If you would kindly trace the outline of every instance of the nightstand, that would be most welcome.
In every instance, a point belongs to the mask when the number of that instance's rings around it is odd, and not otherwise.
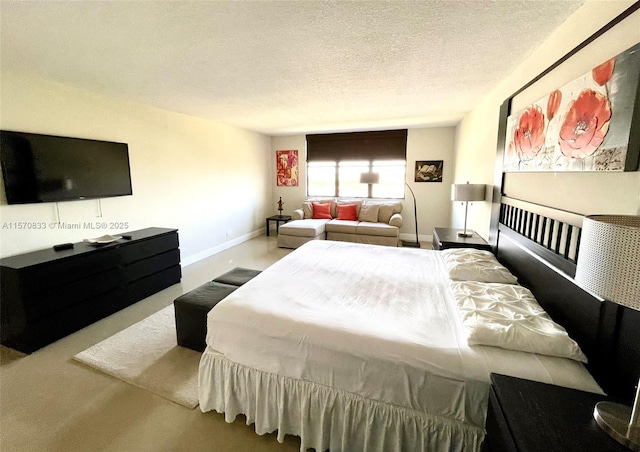
[[[435,227],[433,233],[433,241],[432,250],[443,250],[451,248],[473,248],[482,250],[491,251],[490,245],[480,236],[474,231],[466,230],[474,234],[470,237],[461,237],[456,234],[460,231],[460,229],[448,228],[443,228]]]
[[[489,452],[532,451],[556,452],[617,451],[628,451],[598,427],[593,417],[593,410],[596,403],[603,400],[608,400],[607,396],[491,373],[491,384],[484,450]]]
[[[291,221],[292,217],[288,215],[275,215],[267,218],[266,219],[266,236],[270,236],[270,222],[272,221],[276,222],[276,232],[278,235],[279,231],[279,227],[280,223],[286,223],[290,221]]]

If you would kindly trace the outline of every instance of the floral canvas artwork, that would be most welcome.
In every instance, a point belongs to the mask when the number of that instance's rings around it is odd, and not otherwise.
[[[276,153],[277,175],[277,186],[281,186],[298,187],[298,150],[278,150]]]
[[[633,117],[639,117],[639,112],[634,112],[634,105],[638,91],[640,72],[640,43],[595,67],[587,73],[508,118],[504,164],[504,171],[624,171],[628,151],[637,153],[639,149],[628,149]]]

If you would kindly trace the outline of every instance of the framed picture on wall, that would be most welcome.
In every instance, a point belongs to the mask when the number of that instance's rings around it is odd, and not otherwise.
[[[277,177],[277,186],[298,187],[298,150],[277,150],[276,153]]]
[[[443,172],[443,160],[436,160],[434,161],[416,161],[415,168],[415,182],[442,182]]]
[[[640,114],[637,110],[640,82],[640,43],[605,61],[596,61],[591,70],[516,113],[508,117],[504,161],[504,171],[510,172],[527,171],[636,171],[639,149],[637,136],[640,132],[637,123]]]

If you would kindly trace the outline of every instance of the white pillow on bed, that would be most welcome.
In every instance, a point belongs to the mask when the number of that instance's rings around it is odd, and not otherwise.
[[[565,329],[553,321],[538,303],[530,291],[520,285],[471,282],[453,282],[451,286],[462,322],[468,334],[468,345],[488,345],[513,350],[573,359],[587,363],[587,359],[576,342],[569,337]]]
[[[507,268],[500,264],[491,252],[469,248],[459,248],[457,249],[448,249],[441,252],[445,266],[449,274],[449,278],[455,281],[475,281],[491,283],[517,284],[517,279]]]

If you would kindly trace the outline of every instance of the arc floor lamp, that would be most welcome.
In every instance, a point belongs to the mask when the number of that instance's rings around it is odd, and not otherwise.
[[[420,245],[418,232],[417,211],[417,207],[416,198],[414,193],[409,185],[405,181],[405,185],[409,190],[412,195],[413,199],[414,210],[415,230],[416,239],[415,242],[409,241],[401,240],[402,246],[407,247],[411,247],[420,248]],[[379,173],[371,172],[363,172],[360,176],[360,183],[367,184],[371,185],[379,183]]]

